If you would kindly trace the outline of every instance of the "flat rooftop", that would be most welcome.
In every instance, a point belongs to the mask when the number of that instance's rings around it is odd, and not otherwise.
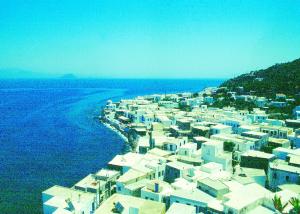
[[[269,129],[276,130],[285,131],[289,131],[293,129],[289,127],[277,126],[268,125],[264,125],[260,127],[263,129]]]
[[[137,162],[140,161],[143,156],[143,155],[135,153],[130,152],[123,155],[116,155],[109,163],[110,165],[123,166],[131,166]]]
[[[273,169],[289,172],[294,173],[296,173],[300,175],[300,168],[298,167],[293,166],[289,165],[288,164],[287,162],[277,159],[270,163],[269,167]]]
[[[279,144],[282,144],[290,142],[288,139],[276,138],[269,137],[268,142]]]
[[[168,162],[167,165],[173,168],[181,170],[185,170],[193,167],[193,165],[183,163],[178,161],[173,161],[175,162]]]
[[[249,214],[274,214],[274,211],[271,210],[263,206],[258,206],[252,210],[247,213]]]
[[[127,211],[128,214],[130,207],[139,209],[139,213],[146,214],[161,214],[165,213],[165,204],[158,202],[135,197],[131,196],[118,194],[114,194],[109,198],[105,201],[103,203],[95,212],[95,214],[115,214],[114,209],[114,203],[119,203],[125,208],[123,209]]]
[[[275,155],[259,151],[254,150],[250,150],[242,154],[242,156],[255,157],[261,158],[270,159],[275,157]]]
[[[210,128],[206,126],[198,125],[193,125],[191,126],[193,129],[197,129],[202,131],[206,131],[210,130]]]
[[[132,191],[137,190],[135,189],[140,189],[146,186],[149,181],[149,179],[143,179],[141,180],[140,180],[136,182],[126,185],[126,189],[128,189]]]
[[[221,182],[222,181],[217,180],[213,180],[209,178],[205,178],[205,179],[198,180],[198,186],[202,185],[203,184],[217,190],[229,189],[228,186]]]
[[[50,206],[64,209],[69,207],[69,206],[66,202],[67,199],[71,201],[75,209],[80,209],[86,205],[86,204],[90,204],[94,201],[95,197],[95,194],[90,193],[77,190],[69,188],[58,186],[54,186],[44,191],[43,194],[49,195],[52,196],[49,200],[45,201],[44,204]]]
[[[105,185],[106,182],[104,181],[96,181],[95,177],[91,174],[90,174],[78,182],[73,186],[77,187],[86,188],[95,189],[99,189],[99,187]]]
[[[284,190],[288,190],[293,192],[297,194],[300,194],[300,185],[298,184],[285,184],[277,186],[280,188],[278,189]]]
[[[267,195],[271,195],[271,192],[263,187],[255,183],[251,183],[251,184],[246,185],[239,189],[235,191],[229,193],[224,196],[224,197],[230,199],[223,204],[226,206],[231,207],[237,210],[240,210],[248,205],[253,203],[258,200],[263,198]]]
[[[44,191],[43,190],[43,194],[45,194],[53,196],[57,196],[61,198],[71,198],[80,195],[81,200],[82,200],[86,199],[91,200],[94,198],[94,194],[73,189],[56,185],[52,187]]]
[[[134,169],[129,169],[128,171],[121,176],[120,177],[117,181],[123,183],[130,183],[134,180],[142,177],[144,177],[148,174],[146,172],[142,172]]]
[[[280,152],[284,153],[291,154],[295,155],[300,156],[300,149],[292,149],[280,147],[276,147],[278,148],[273,149],[273,152]]]
[[[227,129],[227,128],[231,129],[233,127],[221,124],[217,124],[213,126],[210,128],[215,129]]]
[[[260,137],[268,135],[267,134],[262,132],[254,131],[249,131],[241,133],[243,134],[253,136],[259,136]]]
[[[216,135],[212,135],[211,138],[214,139],[225,141],[232,141],[236,143],[247,143],[245,139],[242,139],[237,136],[238,135],[230,134],[214,134]]]
[[[171,194],[171,198],[173,195],[173,197],[184,198],[188,200],[199,201],[202,203],[208,203],[216,199],[208,194],[198,189],[189,190],[181,189],[180,190],[176,190]]]
[[[170,207],[166,213],[167,214],[195,214],[196,212],[196,208],[193,206],[186,205],[184,204],[177,203],[173,203]]]
[[[206,142],[211,141],[211,139],[201,136],[196,136],[198,137],[194,137],[192,138],[196,141],[202,141]]]

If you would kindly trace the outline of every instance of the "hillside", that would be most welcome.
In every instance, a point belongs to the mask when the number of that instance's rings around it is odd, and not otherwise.
[[[221,87],[225,86],[230,90],[236,90],[239,86],[244,87],[244,91],[248,92],[255,91],[254,95],[273,97],[277,93],[283,93],[291,96],[296,94],[300,92],[300,58],[291,62],[283,63],[274,65],[266,69],[259,70],[257,71],[253,71],[249,73],[241,75],[235,78],[229,80],[220,85]]]

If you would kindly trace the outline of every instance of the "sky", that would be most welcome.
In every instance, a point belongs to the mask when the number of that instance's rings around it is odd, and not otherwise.
[[[0,69],[22,69],[45,74],[59,74],[72,73],[79,77],[116,78],[230,78],[246,72],[268,67],[274,64],[293,60],[300,57],[300,0],[124,0],[0,0]]]

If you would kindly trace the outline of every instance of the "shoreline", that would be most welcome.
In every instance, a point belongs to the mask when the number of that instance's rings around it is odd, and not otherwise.
[[[126,143],[128,143],[128,139],[124,133],[121,132],[123,131],[113,125],[112,121],[107,118],[102,117],[104,116],[99,116],[98,118],[99,122],[105,126],[107,128],[111,130],[121,137],[125,142]]]
[[[188,92],[178,94],[152,95],[139,96],[135,98],[114,103],[110,99],[97,117],[100,123],[118,135],[124,141],[122,154],[117,155],[107,164],[107,168],[102,168],[96,173],[86,177],[73,186],[71,191],[84,190],[86,194],[96,194],[96,198],[87,203],[97,203],[96,212],[107,205],[114,207],[116,202],[110,201],[117,197],[134,196],[145,203],[152,203],[153,199],[148,197],[148,191],[153,198],[153,189],[149,189],[148,185],[162,185],[161,181],[169,187],[171,194],[163,196],[166,202],[158,200],[159,206],[164,210],[172,209],[172,201],[177,200],[178,190],[185,191],[180,198],[179,204],[184,204],[188,201],[202,207],[202,200],[199,204],[184,193],[189,193],[189,186],[199,194],[207,194],[213,199],[207,199],[205,210],[215,209],[214,205],[208,205],[212,200],[222,206],[218,211],[225,213],[226,202],[216,196],[211,195],[197,186],[200,178],[204,182],[212,177],[217,176],[215,182],[224,182],[233,180],[239,183],[241,189],[248,191],[248,188],[256,187],[271,193],[276,187],[265,182],[269,178],[262,167],[253,167],[245,162],[254,158],[264,158],[270,155],[262,150],[263,146],[268,145],[268,134],[261,131],[268,123],[272,127],[275,121],[268,121],[268,114],[259,108],[254,108],[250,110],[231,108],[219,108],[212,105],[218,98],[216,94],[209,96],[204,96],[205,93],[212,94],[219,88],[210,87],[196,93]],[[254,168],[265,181],[255,181],[252,174],[243,171],[244,168]],[[141,185],[141,195],[136,195],[131,189],[132,182]],[[93,185],[103,181],[98,175],[104,175],[106,184],[97,193],[99,187]],[[244,182],[245,176],[253,180],[253,184]],[[229,142],[232,147],[232,151],[224,148]],[[254,195],[253,200],[261,200],[261,196]],[[245,155],[244,160],[233,154]],[[154,191],[158,194],[162,194],[159,189]],[[289,128],[279,130],[290,132]],[[235,194],[235,192],[228,189],[228,193]],[[85,186],[89,183],[90,190]],[[237,127],[244,127],[240,131]],[[108,176],[112,180],[107,181]],[[182,180],[187,183],[178,182]],[[55,187],[63,189],[65,187]]]
[[[125,143],[128,143],[128,138],[118,129],[111,124],[109,120],[105,121],[103,119],[100,115],[99,118],[99,122],[109,129],[116,133],[118,135],[123,139]]]

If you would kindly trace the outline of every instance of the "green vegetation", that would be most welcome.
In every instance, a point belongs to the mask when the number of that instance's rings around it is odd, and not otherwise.
[[[261,150],[263,152],[267,153],[272,154],[273,150],[275,147],[274,146],[266,145],[262,147]]]
[[[229,141],[225,141],[223,144],[223,147],[224,151],[233,152],[234,150],[235,144],[234,143]]]
[[[281,213],[283,213],[283,212],[285,208],[288,204],[288,203],[283,204],[280,196],[275,195],[273,199],[272,199],[274,207],[275,207],[275,209]]]
[[[293,209],[291,213],[297,214],[300,213],[300,199],[294,197],[289,200],[290,203],[293,207]]]
[[[223,98],[219,99],[216,100],[212,105],[212,107],[220,108],[229,107],[234,107],[238,110],[246,110],[251,111],[256,107],[253,101],[236,100],[233,98],[227,95],[224,95]],[[221,95],[216,95],[219,96]]]
[[[199,97],[199,94],[196,92],[192,94],[193,99],[194,98]]]
[[[238,91],[238,87],[243,87],[245,91],[249,92],[252,91],[254,95],[261,96],[265,96],[270,98],[274,98],[276,93],[283,93],[289,96],[293,96],[300,92],[300,58],[291,62],[279,64],[277,64],[266,69],[261,70],[257,71],[253,71],[247,74],[244,74],[237,77],[229,80],[223,83],[220,87],[226,87],[232,91]]]
[[[281,108],[270,106],[268,109],[267,113],[269,114],[269,118],[272,119],[277,119],[284,120],[290,118],[294,117],[293,116],[292,114],[293,110],[295,107],[300,105],[300,99],[298,98],[296,98],[295,101],[296,102],[290,103],[286,106]]]
[[[249,73],[241,75],[235,78],[229,80],[220,85],[220,88],[214,96],[216,101],[213,105],[213,107],[221,108],[229,106],[234,107],[239,110],[245,110],[252,111],[256,106],[254,101],[245,101],[241,99],[234,100],[228,92],[236,92],[237,95],[251,95],[260,96],[280,102],[286,102],[286,107],[275,107],[271,105],[268,106],[267,111],[270,119],[276,119],[285,120],[293,117],[292,112],[295,107],[300,105],[300,58],[291,62],[279,64],[277,64],[268,68],[257,71],[253,71]],[[287,100],[283,97],[276,99],[276,94],[281,93],[287,95]]]
[[[284,209],[287,207],[288,203],[283,204],[280,196],[275,195],[273,199],[272,198],[273,204],[276,210],[280,213],[284,213]],[[296,198],[297,197],[292,197],[289,201],[293,208],[291,209],[289,213],[295,214],[299,214],[300,212],[300,199]]]
[[[233,98],[227,96],[223,96],[225,97],[221,99],[217,99],[212,105],[212,107],[221,108],[226,107],[233,106],[235,101]]]
[[[253,107],[254,108],[256,107],[254,103],[252,101],[236,100],[234,107],[239,110],[244,110],[253,111]]]
[[[179,109],[182,111],[190,112],[191,111],[191,107],[183,103],[179,102]]]
[[[240,164],[238,160],[238,158],[235,150],[233,150],[232,153],[232,173],[235,174],[236,170],[236,166]]]

